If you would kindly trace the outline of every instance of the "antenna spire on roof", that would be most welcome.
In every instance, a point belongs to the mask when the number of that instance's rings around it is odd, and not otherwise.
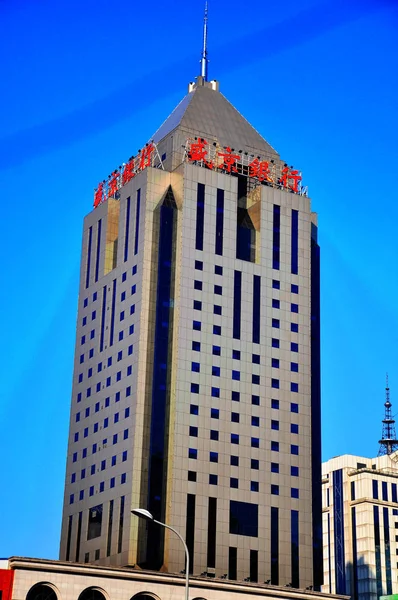
[[[389,398],[389,393],[390,391],[388,383],[388,374],[386,374],[386,400],[384,404],[385,408],[385,415],[383,421],[382,438],[379,442],[380,446],[378,456],[389,455],[398,450],[398,441],[396,438],[395,421],[392,415],[391,409],[392,405]]]
[[[206,0],[205,7],[204,15],[203,38],[203,44],[202,55],[200,63],[201,65],[200,74],[203,78],[204,81],[208,81],[208,68],[207,47],[207,34],[208,12],[208,4]]]

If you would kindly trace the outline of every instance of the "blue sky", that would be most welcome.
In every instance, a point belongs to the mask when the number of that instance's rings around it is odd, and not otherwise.
[[[0,309],[2,339],[0,417],[1,492],[0,497],[0,556],[18,555],[57,558],[61,518],[74,345],[82,222],[84,215],[91,210],[93,187],[145,143],[184,95],[188,84],[199,71],[203,2],[129,3],[115,5],[109,0],[54,2],[47,0],[0,0],[2,75],[0,82],[0,180],[2,203],[3,290]],[[210,77],[221,81],[221,91],[279,152],[283,159],[301,169],[319,219],[319,238],[322,250],[322,335],[323,459],[343,453],[376,456],[383,412],[385,373],[389,372],[393,412],[398,412],[397,210],[398,160],[396,99],[398,95],[397,60],[398,5],[392,0],[311,1],[251,4],[251,9],[236,0],[226,3],[211,1],[209,12]]]

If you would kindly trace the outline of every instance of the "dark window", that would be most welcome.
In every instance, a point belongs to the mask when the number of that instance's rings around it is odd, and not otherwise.
[[[297,343],[291,342],[291,351],[294,352],[298,352],[298,345]]]
[[[198,437],[198,427],[190,426],[189,429],[189,435],[193,437]]]
[[[197,415],[199,414],[199,407],[196,405],[191,404],[190,407],[190,414]]]
[[[298,334],[299,328],[299,327],[297,323],[291,323],[291,331],[293,332],[297,332]]]
[[[299,387],[298,383],[291,382],[291,390],[292,392],[296,392],[296,394],[299,390]]]
[[[259,438],[255,437],[252,437],[251,440],[251,447],[255,448],[259,448]]]
[[[232,379],[235,380],[239,381],[240,379],[240,372],[236,370],[232,370]]]
[[[277,299],[272,299],[272,307],[278,309],[280,308],[280,301]]]
[[[374,499],[378,499],[378,481],[376,480],[372,480],[373,497]]]
[[[195,269],[198,270],[203,271],[203,262],[198,260],[195,260]]]
[[[203,282],[201,281],[195,280],[194,283],[194,289],[197,290],[201,291],[203,287]]]
[[[292,422],[291,427],[291,433],[296,434],[300,433],[299,432],[299,428],[298,424],[293,424]]]
[[[200,351],[200,342],[196,341],[192,341],[192,350],[195,351]]]
[[[238,350],[232,350],[232,357],[233,359],[240,360],[241,356],[241,352]]]
[[[211,393],[212,397],[216,397],[219,398],[220,396],[220,389],[216,387],[212,387],[211,389]]]
[[[260,376],[255,374],[252,374],[252,384],[259,385],[260,383]]]
[[[257,395],[252,395],[251,399],[252,405],[260,405],[260,397]]]
[[[275,289],[280,289],[280,281],[276,280],[272,280],[272,287]]]
[[[294,372],[298,372],[299,370],[299,368],[298,363],[292,362],[291,363],[291,371]]]
[[[197,459],[197,449],[195,449],[189,448],[188,457],[190,459]]]
[[[297,445],[293,445],[292,443],[291,448],[291,454],[294,455],[298,455],[299,453],[299,446]]]
[[[223,274],[223,267],[218,265],[215,265],[214,271],[216,273],[214,274],[221,275]]]
[[[279,380],[277,379],[272,379],[271,382],[272,388],[280,389],[279,388]]]
[[[233,412],[231,414],[231,422],[239,423],[239,413]]]
[[[272,484],[271,487],[271,494],[274,495],[279,495],[279,486],[275,484]]]
[[[279,442],[275,441],[271,441],[271,451],[275,451],[279,452]]]
[[[195,246],[197,250],[203,250],[204,224],[205,198],[205,188],[204,184],[198,183],[197,194],[197,202],[196,225],[196,241]]]
[[[279,421],[275,420],[271,420],[271,429],[275,430],[279,430]]]
[[[239,466],[239,457],[234,455],[231,455],[230,458],[230,462],[231,466]]]
[[[253,492],[258,492],[259,490],[259,482],[255,481],[251,481],[250,486],[250,490]]]
[[[234,433],[231,433],[231,443],[234,444],[239,444],[239,435]]]
[[[199,384],[195,383],[191,383],[191,393],[198,394],[199,394]]]
[[[222,295],[222,286],[218,285],[214,285],[214,294],[217,295]]]
[[[196,482],[197,478],[197,473],[192,471],[188,471],[188,481]]]
[[[209,458],[210,462],[217,463],[218,463],[218,452],[211,451],[209,454]]]
[[[280,328],[280,321],[278,319],[274,319],[273,317],[272,322],[272,327],[275,328]]]
[[[277,463],[271,462],[271,472],[275,473],[279,473],[279,463]]]
[[[102,516],[103,510],[103,506],[104,505],[100,504],[89,509],[88,524],[87,537],[87,541],[101,536]]]
[[[260,276],[254,275],[253,278],[253,302],[252,325],[252,339],[253,343],[260,343],[260,322],[261,300],[261,280]]]
[[[213,334],[216,335],[221,335],[221,326],[215,325],[213,325]]]
[[[219,346],[213,346],[212,349],[212,354],[218,356],[222,355],[221,354],[221,347]]]
[[[224,190],[220,189],[217,189],[216,210],[216,229],[215,236],[216,234],[215,243],[215,255],[223,255],[223,235],[224,213]]]
[[[231,580],[236,580],[237,578],[237,548],[235,547],[229,547],[228,569],[228,579]]]
[[[212,485],[217,485],[218,483],[218,476],[215,474],[209,474],[209,484]]]
[[[299,476],[299,467],[295,466],[291,466],[291,476],[299,477],[297,476]]]
[[[275,409],[279,409],[279,400],[273,399],[271,399],[271,408]]]
[[[139,235],[140,213],[140,199],[141,191],[139,188],[137,191],[136,209],[136,213],[135,234],[134,255],[138,255]]]
[[[242,273],[239,271],[234,271],[234,289],[233,312],[233,339],[240,339],[241,329],[241,293]]]
[[[218,305],[214,305],[213,310],[214,314],[218,315],[222,315],[222,307]]]
[[[279,368],[279,359],[273,358],[272,357],[271,364],[273,368]]]
[[[219,439],[219,432],[215,430],[211,430],[210,433],[210,439],[216,441],[220,440]]]
[[[230,533],[235,534],[253,537],[258,537],[258,505],[245,502],[230,501]]]
[[[211,408],[211,418],[218,419],[219,419],[219,409]]]
[[[272,338],[272,347],[277,348],[281,347],[280,346],[280,341],[278,339]]]
[[[298,211],[293,209],[292,212],[291,225],[292,229],[291,236],[291,273],[298,274]]]
[[[238,478],[230,478],[230,487],[233,488],[238,489],[239,485],[239,483]]]
[[[259,460],[257,459],[251,459],[251,469],[255,470],[259,470]]]
[[[200,372],[200,363],[194,362],[192,362],[191,365],[191,371],[196,372]]]
[[[236,391],[232,391],[231,393],[231,397],[232,401],[236,401],[239,402],[240,400],[240,392]]]
[[[291,312],[296,313],[300,312],[299,311],[299,309],[298,304],[292,303],[291,304]]]
[[[299,498],[299,489],[297,488],[291,488],[291,497],[297,499]]]
[[[297,413],[299,412],[299,408],[298,404],[294,403],[291,403],[291,412],[293,413]]]
[[[202,309],[202,302],[197,300],[194,300],[193,302],[193,306],[194,310],[198,310],[201,311]]]
[[[382,500],[387,501],[388,501],[388,495],[387,486],[387,482],[383,481],[382,484]]]
[[[252,363],[256,364],[260,364],[260,355],[254,354],[252,354]]]
[[[219,378],[220,374],[220,367],[218,366],[212,366],[212,375],[214,376],[218,376]]]
[[[251,419],[251,425],[254,426],[259,427],[259,417],[255,416],[252,416]]]
[[[298,294],[299,292],[299,286],[295,284],[291,284],[291,293]]]
[[[280,262],[280,205],[273,205],[273,244],[272,263],[273,269],[279,270]]]

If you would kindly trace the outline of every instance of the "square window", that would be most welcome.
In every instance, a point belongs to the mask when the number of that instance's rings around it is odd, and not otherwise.
[[[199,413],[199,409],[198,405],[195,405],[191,404],[190,407],[190,414],[194,415],[198,415]]]
[[[219,346],[213,346],[212,349],[212,354],[218,356],[222,355],[221,354],[221,347]]]
[[[239,413],[233,412],[231,414],[231,422],[239,423],[240,418]]]
[[[251,425],[254,426],[259,427],[259,417],[255,416],[252,416],[251,419]]]
[[[277,379],[272,379],[271,382],[272,388],[279,389],[279,380]]]
[[[251,447],[255,448],[259,448],[259,438],[253,437],[251,439]]]
[[[272,299],[272,307],[278,309],[280,308],[280,301],[277,299]]]
[[[275,420],[271,420],[271,429],[275,430],[279,430],[279,421]]]
[[[239,381],[240,379],[240,372],[236,370],[232,370],[232,379],[235,380]]]
[[[218,452],[210,452],[209,454],[209,458],[210,462],[217,463],[218,463]]]
[[[203,283],[201,281],[195,280],[194,283],[194,289],[197,290],[201,291],[203,287]]]
[[[291,351],[294,352],[298,352],[298,345],[297,343],[291,342]]]
[[[216,273],[214,274],[221,275],[223,274],[223,267],[218,265],[215,265],[214,271]]]
[[[213,310],[214,314],[218,315],[222,315],[222,307],[218,305],[214,305]]]
[[[197,449],[195,449],[189,448],[188,454],[188,458],[193,459],[197,459]]]
[[[298,500],[299,496],[299,489],[297,488],[291,488],[291,497],[293,498],[297,498]]]
[[[259,460],[257,459],[251,459],[251,469],[255,470],[259,470]]]
[[[273,280],[272,283],[272,287],[275,289],[280,289],[280,281],[277,280]]]
[[[258,492],[259,490],[259,482],[255,481],[251,481],[250,488],[252,492]]]
[[[298,294],[299,292],[299,286],[295,284],[291,284],[291,293]]]
[[[279,452],[279,442],[273,441],[271,441],[271,451],[274,451]]]
[[[191,393],[198,394],[199,394],[199,384],[195,383],[191,383]]]
[[[299,446],[297,445],[293,445],[292,443],[291,448],[291,454],[294,455],[299,455]]]
[[[278,339],[274,338],[272,338],[272,347],[277,348],[281,347],[280,346],[280,341]]]
[[[254,384],[259,385],[260,383],[260,376],[256,374],[252,374],[252,384]]]
[[[240,392],[236,391],[232,391],[231,393],[231,397],[232,401],[236,401],[239,402],[240,400]]]
[[[298,363],[292,362],[291,363],[291,371],[294,372],[298,372],[299,370],[299,368]]]
[[[291,382],[291,390],[292,392],[296,392],[297,393],[299,391],[299,387],[298,383],[295,383]]]
[[[217,485],[218,483],[218,476],[215,474],[209,474],[209,484],[212,485]]]
[[[233,488],[237,489],[239,484],[238,483],[238,478],[230,478],[230,487]]]
[[[193,306],[194,310],[198,310],[201,311],[202,309],[202,302],[197,300],[194,300],[193,302]]]
[[[275,473],[279,473],[279,463],[277,463],[271,462],[271,472]]]
[[[292,303],[291,304],[291,312],[296,313],[300,312],[299,311],[299,308],[298,304]]]
[[[273,368],[279,368],[279,359],[273,358],[272,357],[271,364]]]
[[[239,435],[234,433],[231,433],[231,443],[234,444],[239,444]]]
[[[195,260],[195,269],[198,270],[203,271],[203,262],[198,260]]]
[[[260,355],[256,354],[252,354],[252,363],[255,364],[260,364]]]
[[[200,372],[200,363],[196,362],[192,362],[191,365],[191,371],[196,372]]]
[[[127,272],[124,272],[122,275],[122,282],[125,282],[127,278]]]
[[[235,455],[231,455],[230,458],[230,462],[231,466],[239,466],[239,457]]]
[[[222,286],[218,285],[214,285],[214,294],[218,295],[222,295]]]
[[[211,408],[211,418],[218,419],[219,419],[219,409],[213,408]]]
[[[280,328],[280,321],[277,319],[272,319],[272,327],[275,328]]]
[[[220,440],[219,439],[219,432],[215,430],[211,430],[210,433],[210,439],[216,441]]]
[[[211,389],[211,393],[212,397],[216,397],[219,398],[220,396],[220,389],[215,387],[212,387]]]
[[[238,350],[232,350],[232,357],[233,359],[240,360],[241,356],[241,352]]]
[[[291,476],[295,476],[298,477],[299,475],[299,467],[295,466],[291,466]]]
[[[197,321],[194,320],[193,323],[193,330],[200,331],[201,331],[201,322]]]
[[[300,433],[299,432],[299,428],[298,424],[293,424],[292,422],[291,427],[291,433],[296,434]]]
[[[221,335],[221,326],[215,325],[213,325],[213,334],[216,335]]]
[[[279,400],[275,399],[271,399],[271,408],[275,409],[279,409]]]
[[[299,411],[299,407],[297,403],[291,403],[291,412],[296,413],[300,412]]]
[[[137,265],[134,265],[132,268],[132,275],[136,274],[137,272]]]
[[[260,397],[257,395],[252,395],[251,399],[252,405],[255,405],[259,406],[260,404]]]
[[[192,471],[188,471],[188,481],[195,482],[196,482],[197,478],[197,473]]]
[[[194,341],[192,341],[192,350],[195,351],[200,351],[200,342]]]
[[[274,484],[272,485],[271,486],[271,494],[274,495],[279,495],[279,486]]]
[[[299,329],[299,325],[296,323],[291,323],[291,331],[293,332],[297,332],[298,334]]]
[[[220,367],[216,366],[212,366],[212,375],[215,376],[219,377],[220,375]]]

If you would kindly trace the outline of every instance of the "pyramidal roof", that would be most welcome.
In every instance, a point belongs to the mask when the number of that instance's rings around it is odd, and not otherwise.
[[[219,91],[218,82],[214,81],[206,82],[203,77],[198,76],[196,84],[190,84],[188,93],[177,106],[166,120],[156,132],[152,138],[155,143],[159,143],[172,132],[177,129],[187,138],[192,137],[201,137],[210,141],[217,140],[220,145],[224,147],[229,146],[236,151],[241,150],[263,155],[279,158],[278,153],[252,126],[240,113]]]

